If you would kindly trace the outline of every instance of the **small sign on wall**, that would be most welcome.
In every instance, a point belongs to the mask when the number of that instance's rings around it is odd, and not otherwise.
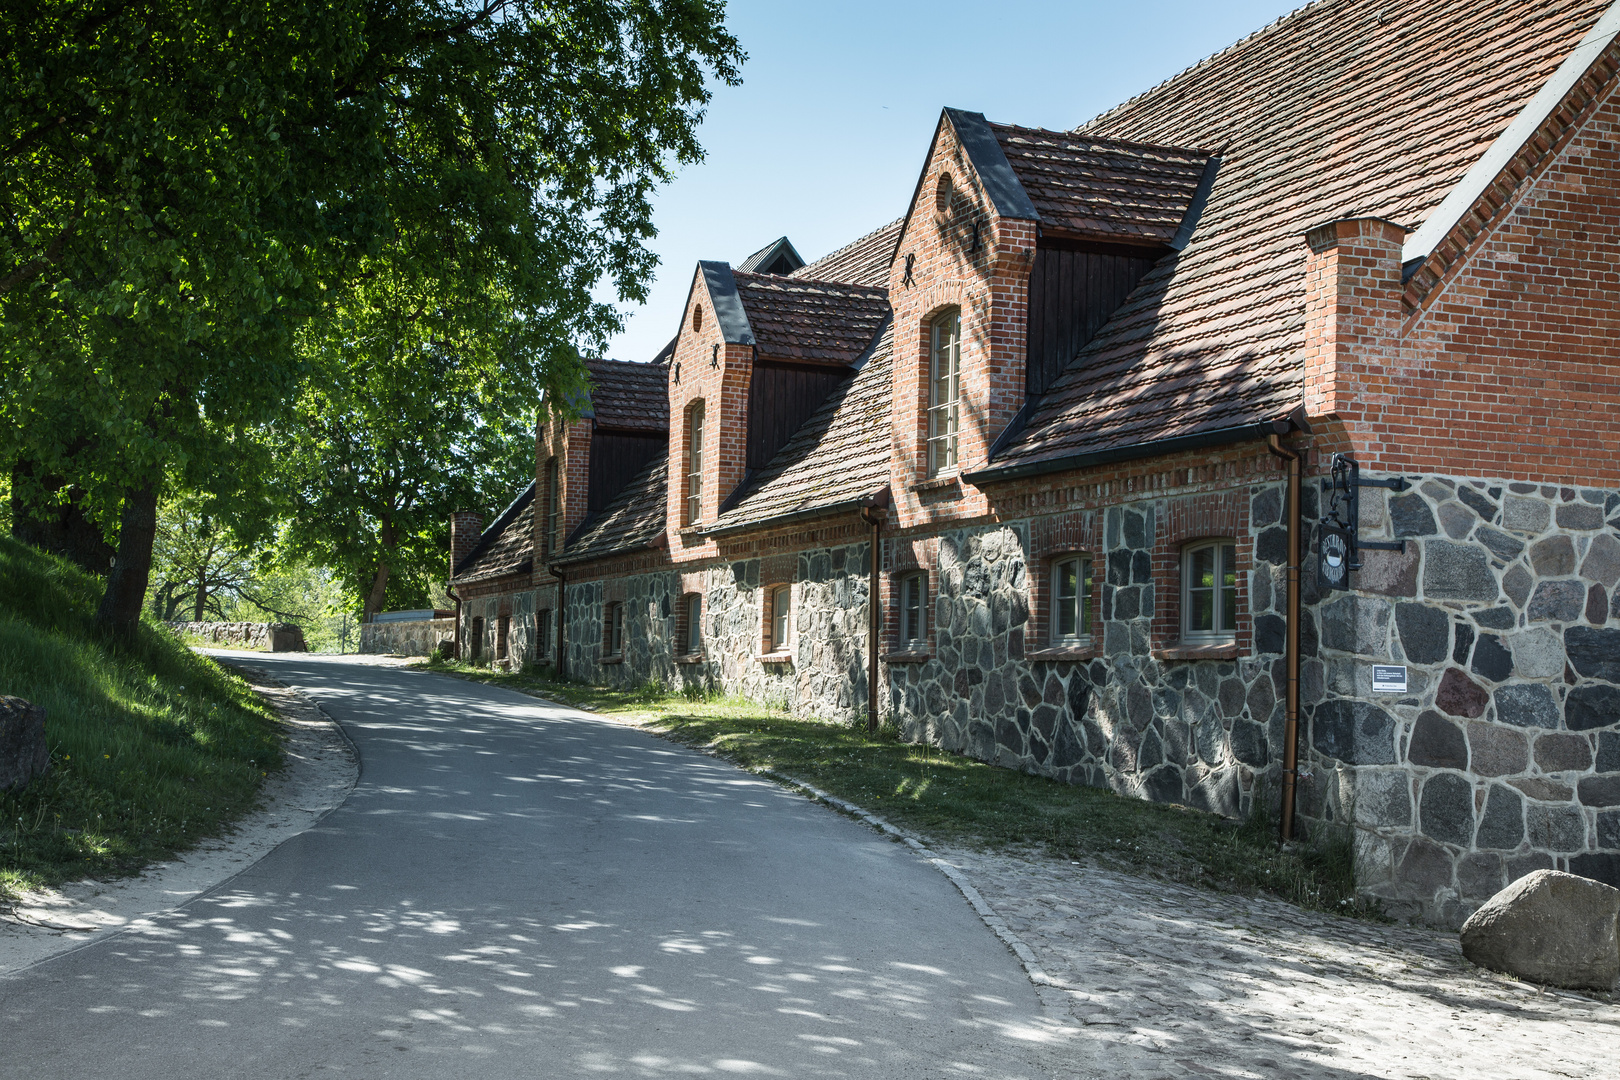
[[[1386,665],[1373,665],[1372,691],[1376,693],[1403,694],[1407,692],[1407,670],[1406,666]]]

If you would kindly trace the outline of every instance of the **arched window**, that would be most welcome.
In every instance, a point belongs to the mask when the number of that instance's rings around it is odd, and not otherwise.
[[[1237,594],[1236,544],[1230,540],[1208,540],[1188,545],[1183,551],[1182,580],[1182,625],[1183,639],[1190,642],[1231,642],[1236,633]]]
[[[557,458],[553,457],[547,460],[546,473],[546,516],[542,541],[543,555],[550,556],[560,551],[561,545],[558,535],[561,525],[559,471]]]
[[[952,309],[935,318],[931,324],[931,331],[928,428],[928,476],[937,476],[954,469],[957,464],[957,443],[959,419],[960,373],[960,309]]]
[[[684,517],[684,525],[697,525],[701,519],[701,509],[705,412],[704,402],[700,400],[691,405],[688,414],[686,449],[686,491]]]

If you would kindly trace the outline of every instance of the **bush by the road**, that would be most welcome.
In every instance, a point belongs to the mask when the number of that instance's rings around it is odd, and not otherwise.
[[[0,536],[0,693],[22,697],[45,707],[51,770],[19,791],[0,792],[0,894],[79,878],[125,875],[220,831],[253,806],[263,777],[281,766],[280,738],[274,717],[242,681],[191,651],[158,624],[144,624],[133,641],[111,647],[91,627],[103,584],[66,562]]]

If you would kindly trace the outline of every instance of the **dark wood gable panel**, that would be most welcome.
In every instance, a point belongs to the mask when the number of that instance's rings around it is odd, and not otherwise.
[[[1117,309],[1163,253],[1163,249],[1145,248],[1134,251],[1121,245],[1057,245],[1042,241],[1037,250],[1029,284],[1026,388],[1029,395],[1042,395]]]
[[[760,360],[753,367],[750,389],[746,469],[754,472],[765,467],[793,434],[827,398],[837,386],[853,373],[845,367],[786,364]]]
[[[653,435],[600,429],[592,434],[587,497],[587,514],[594,515],[607,508],[628,483],[653,460],[668,449],[668,436],[662,433]]]

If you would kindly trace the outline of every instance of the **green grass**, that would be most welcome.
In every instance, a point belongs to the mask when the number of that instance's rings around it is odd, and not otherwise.
[[[219,832],[254,805],[263,777],[281,766],[280,731],[273,714],[242,681],[189,649],[158,625],[144,625],[134,643],[110,648],[91,627],[102,584],[70,564],[0,536],[0,694],[15,695],[45,707],[51,771],[19,790],[0,792],[0,898],[21,889],[79,879],[124,876]]]
[[[888,727],[869,737],[863,727],[794,720],[782,712],[743,700],[686,696],[652,685],[624,691],[553,680],[545,671],[508,673],[433,660],[420,666],[460,677],[509,687],[563,703],[635,720],[680,742],[714,752],[748,769],[802,780],[925,836],[964,845],[1040,851],[1056,857],[1228,891],[1272,894],[1307,908],[1379,919],[1378,910],[1355,898],[1351,841],[1343,832],[1325,833],[1281,851],[1273,818],[1258,813],[1242,824],[1189,808],[1156,804],[1019,773],[924,745],[906,744]]]

